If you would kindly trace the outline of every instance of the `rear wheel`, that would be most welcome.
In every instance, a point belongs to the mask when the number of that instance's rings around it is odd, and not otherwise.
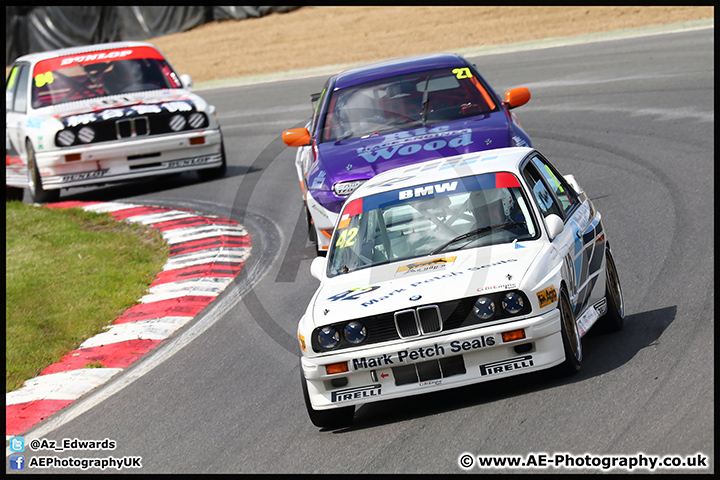
[[[31,200],[35,203],[49,203],[58,201],[60,196],[60,189],[46,191],[43,189],[42,182],[37,165],[34,150],[29,139],[26,143],[28,180],[28,183],[31,196]]]
[[[561,317],[561,333],[566,360],[556,368],[560,375],[569,375],[577,373],[581,369],[582,355],[582,343],[568,295],[562,289],[560,297],[560,302],[559,306]]]
[[[606,289],[607,311],[602,321],[602,326],[609,331],[618,331],[622,329],[624,325],[624,302],[621,288],[614,260],[609,248],[606,251]]]
[[[352,406],[338,408],[327,410],[315,410],[310,401],[307,385],[307,381],[303,375],[301,366],[300,373],[303,395],[307,411],[312,423],[316,426],[322,428],[339,428],[347,426],[352,423],[355,408]]]

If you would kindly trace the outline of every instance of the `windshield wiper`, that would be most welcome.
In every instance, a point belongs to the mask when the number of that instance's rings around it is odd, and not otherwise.
[[[432,76],[428,75],[425,85],[423,93],[422,108],[422,125],[425,126],[427,119],[428,111],[429,107],[428,94],[428,89],[429,81]]]
[[[439,253],[449,246],[459,241],[497,229],[508,229],[517,226],[521,226],[525,224],[525,222],[507,222],[503,223],[491,225],[476,229],[456,237],[430,252],[430,256]]]

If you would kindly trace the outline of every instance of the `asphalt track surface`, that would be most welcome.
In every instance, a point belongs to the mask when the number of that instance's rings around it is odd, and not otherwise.
[[[325,76],[203,91],[202,96],[219,107],[229,159],[228,176],[209,184],[189,174],[134,184],[63,192],[61,200],[123,201],[192,210],[237,220],[253,235],[253,251],[239,277],[196,319],[104,386],[24,434],[26,439],[115,440],[114,451],[25,452],[27,459],[45,454],[59,458],[142,457],[140,473],[462,473],[460,455],[527,455],[531,453],[589,455],[707,456],[709,468],[661,471],[714,473],[714,28],[696,30],[516,52],[470,57],[497,91],[525,85],[533,92],[531,102],[515,111],[536,146],[565,173],[573,173],[603,215],[624,292],[627,318],[625,330],[616,334],[590,334],[583,339],[585,357],[581,373],[570,378],[552,379],[531,375],[359,407],[351,428],[321,431],[308,420],[300,390],[296,323],[318,284],[308,273],[314,252],[305,239],[300,192],[293,165],[294,151],[285,147],[279,136],[283,129],[303,125],[310,114],[309,94],[321,89]],[[544,473],[585,471],[555,468],[482,470],[475,465],[468,472]],[[36,472],[80,472],[79,468],[32,470]]]

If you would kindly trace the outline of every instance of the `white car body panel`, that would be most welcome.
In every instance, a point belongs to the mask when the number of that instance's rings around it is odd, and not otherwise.
[[[543,221],[538,239],[450,251],[366,268],[330,277],[325,267],[320,275],[320,285],[298,325],[298,338],[302,349],[301,364],[312,408],[319,411],[456,387],[553,367],[565,361],[558,304],[561,291],[566,291],[571,300],[580,337],[606,312],[605,283],[605,238],[600,215],[584,195],[579,195],[580,203],[565,221],[563,231],[551,241]],[[378,316],[506,290],[521,290],[531,303],[531,313],[403,338],[327,351],[314,351],[311,339],[315,328],[360,319],[374,318]],[[345,205],[358,198],[420,184],[491,172],[510,172],[516,175],[527,193],[528,187],[519,171],[524,159],[535,152],[532,148],[508,148],[462,155],[398,169],[378,175],[357,189],[349,198]],[[465,372],[423,380],[418,369],[418,381],[398,384],[399,367],[440,364],[457,355],[462,355]],[[523,328],[526,338],[503,342],[502,333]],[[324,366],[347,362],[348,372],[328,374]],[[534,217],[543,218],[535,202],[531,201]],[[577,181],[572,177],[566,180],[579,192]],[[345,379],[335,385],[330,384],[335,377]],[[597,271],[589,271],[589,265],[597,266]]]

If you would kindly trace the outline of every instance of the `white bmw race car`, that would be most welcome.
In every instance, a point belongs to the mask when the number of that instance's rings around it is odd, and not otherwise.
[[[9,74],[6,87],[6,197],[22,199],[22,189],[29,188],[33,201],[42,203],[56,201],[62,188],[99,184],[195,170],[206,180],[225,175],[226,163],[221,132],[215,107],[189,91],[193,83],[188,75],[178,76],[164,56],[153,45],[139,42],[119,42],[63,49],[25,55],[15,60]]]
[[[515,147],[465,154],[408,166],[379,174],[359,187],[348,199],[340,213],[327,256],[314,258],[310,272],[322,282],[299,323],[302,387],[309,416],[317,427],[337,427],[351,423],[356,405],[462,386],[555,367],[569,373],[579,371],[583,355],[581,338],[600,318],[610,330],[621,330],[624,320],[623,296],[602,217],[571,175],[563,176],[536,149]]]

